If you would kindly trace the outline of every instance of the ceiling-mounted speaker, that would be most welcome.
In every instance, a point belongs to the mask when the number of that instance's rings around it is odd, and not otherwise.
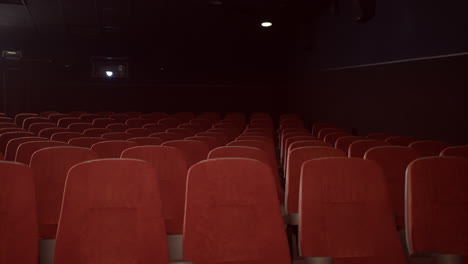
[[[359,5],[360,13],[361,13],[357,20],[358,23],[365,23],[369,21],[375,16],[376,10],[376,0],[357,0],[357,4]]]

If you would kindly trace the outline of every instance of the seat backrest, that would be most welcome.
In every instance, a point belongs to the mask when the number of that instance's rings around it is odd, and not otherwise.
[[[129,126],[129,128],[141,128],[146,124],[152,123],[153,121],[147,119],[139,118],[131,118],[127,120],[126,120],[125,124]]]
[[[108,140],[126,140],[130,138],[135,137],[135,135],[125,132],[111,132],[109,133],[105,133],[100,136]]]
[[[165,131],[169,133],[173,133],[177,135],[178,135],[179,138],[183,138],[193,136],[196,132],[195,130],[188,128],[170,128]]]
[[[284,225],[277,197],[275,184],[271,174],[271,170],[267,165],[255,160],[238,158],[228,158],[224,159],[215,159],[201,162],[192,167],[188,174],[183,246],[184,250],[184,259],[196,263],[265,263],[290,264],[288,245],[284,229]]]
[[[301,134],[303,133],[292,133],[290,134],[285,134],[283,138],[283,142],[281,152],[281,158],[283,163],[285,163],[287,159],[288,150],[291,144],[298,141],[313,140],[319,140],[319,138],[313,136],[309,133]]]
[[[7,117],[0,117],[0,123],[15,123],[13,118]]]
[[[174,134],[176,133],[164,132],[159,132],[151,134],[150,133],[150,137],[154,137],[162,139],[166,141],[175,140],[181,139],[180,135]]]
[[[0,153],[2,153],[4,154],[6,150],[6,147],[9,141],[16,138],[29,137],[35,136],[34,133],[23,131],[17,131],[15,132],[9,132],[1,134],[0,135]]]
[[[68,143],[70,146],[81,147],[90,149],[94,144],[100,142],[106,141],[108,140],[98,137],[82,137],[78,138],[74,138],[69,140]]]
[[[441,151],[450,146],[449,145],[449,144],[445,142],[439,141],[416,141],[412,143],[408,146],[414,149],[422,156],[428,157],[433,156],[439,156]]]
[[[30,125],[28,131],[33,133],[37,135],[39,135],[40,131],[47,128],[51,128],[56,127],[56,125],[50,122],[42,122],[40,123],[35,123]]]
[[[341,132],[345,132],[344,130],[337,128],[324,128],[319,131],[318,136],[319,139],[324,140],[324,139],[328,134]]]
[[[69,130],[73,132],[83,133],[86,129],[93,128],[93,125],[90,123],[85,123],[79,122],[81,123],[73,123],[68,126]]]
[[[356,158],[327,158],[307,161],[303,164],[300,188],[301,196],[300,201],[299,240],[302,256],[312,256],[331,257],[335,259],[335,263],[357,263],[402,264],[407,263],[394,222],[392,210],[382,169],[375,162]]]
[[[161,194],[162,208],[162,214],[165,221],[166,231],[170,234],[182,234],[183,230],[183,225],[185,205],[186,180],[188,165],[184,153],[178,149],[166,146],[140,146],[127,149],[122,153],[121,158],[144,160],[150,163],[155,171],[157,179],[159,183]]]
[[[124,132],[133,135],[133,137],[146,137],[153,133],[151,130],[143,128],[131,128],[127,130]]]
[[[225,145],[221,141],[214,137],[208,136],[194,136],[192,137],[188,137],[184,139],[187,140],[192,140],[204,142],[209,145],[210,150]]]
[[[328,147],[301,147],[293,150],[289,153],[288,157],[286,175],[286,184],[285,188],[286,204],[286,209],[289,214],[294,214],[298,213],[299,203],[299,191],[301,170],[304,163],[309,160],[321,158],[334,157],[346,157],[346,153],[340,150],[334,148]]]
[[[192,140],[176,140],[172,141],[168,141],[162,144],[162,146],[168,146],[176,148],[182,151],[184,154],[189,167],[203,160],[207,159],[208,154],[210,150],[209,145],[204,142]]]
[[[269,142],[274,143],[274,142],[273,138],[267,136],[251,135],[243,135],[243,134],[236,138],[236,140],[257,140]]]
[[[110,118],[97,118],[92,121],[93,127],[98,128],[105,128],[107,125],[115,123],[118,123],[118,121],[114,119]]]
[[[68,142],[70,140],[74,138],[85,137],[86,137],[84,134],[76,132],[58,132],[60,133],[55,133],[51,136],[51,140],[54,141]]]
[[[318,136],[318,135],[321,129],[326,128],[336,128],[336,126],[335,124],[323,123],[314,123],[312,127],[312,132],[313,136],[319,137]]]
[[[19,113],[21,114],[17,114],[14,119],[14,123],[16,123],[18,127],[23,127],[23,121],[28,118],[32,117],[36,117],[39,115],[35,113]]]
[[[40,237],[44,239],[51,239],[55,238],[60,212],[65,182],[68,171],[71,167],[82,162],[97,159],[98,155],[90,149],[66,146],[68,147],[51,147],[41,149],[35,152],[31,158],[30,167],[34,170],[37,202],[37,206],[39,230]]]
[[[309,140],[298,140],[300,141],[292,140],[290,145],[288,143],[288,147],[284,156],[283,163],[283,169],[286,173],[288,164],[287,165],[288,160],[288,156],[290,152],[294,149],[302,147],[313,147],[311,146],[320,147],[329,147],[333,148],[333,146],[332,145],[325,142],[317,139],[313,140],[307,139]]]
[[[418,139],[414,137],[402,136],[394,136],[396,137],[391,137],[385,140],[386,142],[396,146],[408,146],[412,143],[416,141],[418,141]]]
[[[109,118],[113,119],[118,123],[125,123],[127,119],[130,119],[130,116],[126,114],[122,114],[116,113],[117,114],[112,114]]]
[[[97,114],[83,114],[78,117],[85,122],[91,122],[95,119],[99,118],[101,117]]]
[[[366,138],[359,136],[347,136],[338,138],[335,143],[334,147],[342,150],[346,153],[348,154],[348,150],[350,145],[354,142],[359,140],[363,140]]]
[[[95,151],[99,156],[101,158],[119,158],[124,150],[129,148],[138,146],[139,145],[135,142],[123,140],[114,140],[110,141],[104,141],[96,143],[95,144],[91,146],[91,150]]]
[[[185,122],[181,120],[180,119],[171,117],[167,117],[167,118],[160,119],[157,123],[157,124],[161,124],[166,126],[168,128],[175,128],[179,125]]]
[[[104,128],[90,128],[85,130],[84,130],[83,134],[89,137],[100,137],[104,134],[113,132],[111,130]]]
[[[449,147],[440,152],[440,156],[448,156],[459,157],[463,157],[468,158],[468,146],[456,146],[454,147]]]
[[[295,137],[310,137],[307,139],[318,139],[318,137],[313,136],[311,133],[307,132],[290,132],[286,133],[282,133],[281,135],[280,142],[280,154],[282,159],[286,153],[288,147],[287,145],[288,139]],[[303,139],[299,139],[301,140],[305,140],[305,138]]]
[[[18,126],[14,123],[0,123],[0,129],[7,128],[18,128]]]
[[[151,120],[153,124],[154,123],[157,122],[157,121],[166,117],[168,117],[168,114],[164,112],[152,112],[154,113],[144,114],[141,116],[142,118]]]
[[[65,189],[56,242],[54,264],[107,263],[121,263],[164,264],[169,263],[166,233],[162,217],[159,187],[151,165],[143,161],[133,160],[112,159],[108,160],[98,160],[81,163],[71,168],[68,174]]]
[[[143,128],[144,128],[148,129],[152,131],[152,133],[164,132],[167,128],[165,125],[153,123],[151,123],[143,126]]]
[[[56,114],[52,114],[48,116],[48,119],[52,122],[56,124],[57,124],[59,120],[63,118],[69,117],[71,116],[67,114],[57,113]]]
[[[366,151],[374,147],[383,146],[388,146],[392,145],[384,141],[374,140],[365,139],[363,140],[359,140],[354,142],[349,145],[348,153],[348,157],[363,158]]]
[[[67,118],[62,118],[57,122],[57,126],[62,127],[69,128],[67,127],[71,124],[77,123],[81,123],[84,121],[76,117],[65,117]]]
[[[70,146],[66,143],[57,141],[28,141],[30,142],[25,142],[19,145],[18,149],[16,154],[15,161],[23,164],[30,165],[31,159],[33,155],[35,152],[44,148],[52,147],[65,146]]]
[[[12,139],[8,142],[5,153],[5,160],[10,161],[15,161],[17,151],[19,147],[22,143],[33,141],[45,141],[49,140],[47,138],[35,137],[20,137],[22,138],[18,138]]]
[[[38,135],[40,137],[51,138],[53,134],[61,132],[71,132],[70,129],[66,128],[58,127],[52,127],[50,128],[46,128],[41,130]]]
[[[34,176],[32,171],[29,167],[22,164],[10,162],[0,161],[0,228],[1,232],[0,239],[0,262],[5,263],[38,264],[38,236],[36,216],[36,205],[34,187]]]
[[[337,140],[342,137],[349,136],[353,136],[347,132],[336,132],[334,133],[330,133],[326,135],[323,139],[326,142],[334,146]]]
[[[114,123],[106,126],[106,130],[107,129],[111,130],[111,132],[124,132],[131,128],[127,125],[122,123]]]
[[[416,159],[420,158],[421,156],[417,151],[409,147],[393,146],[383,146],[371,148],[364,154],[364,159],[375,161],[383,170],[388,189],[389,194],[393,210],[397,218],[397,225],[399,229],[403,229],[405,225],[405,215],[404,211],[405,205],[405,196],[404,198],[405,186],[406,170],[409,164]]]
[[[223,133],[217,132],[203,132],[195,134],[195,136],[208,136],[217,138],[222,144],[223,145],[227,144],[229,141],[229,137]]]
[[[201,124],[186,123],[178,125],[178,128],[187,128],[192,130],[194,134],[197,133],[205,131],[205,130],[209,128],[207,128],[203,127],[205,126]]]
[[[392,134],[386,133],[371,133],[367,135],[368,140],[369,139],[378,140],[386,141],[385,140],[393,136]]]
[[[29,129],[33,124],[40,123],[50,123],[55,125],[56,127],[56,124],[52,122],[47,118],[35,116],[36,117],[29,117],[23,120],[21,126],[18,126],[26,130],[30,130]]]
[[[451,254],[464,255],[466,260],[468,256],[468,197],[467,193],[468,187],[468,159],[456,157],[428,157],[415,160],[409,166],[407,170],[406,195],[406,212],[407,242],[410,253],[426,252],[430,251]]]
[[[153,137],[134,137],[136,138],[131,138],[127,140],[130,141],[135,142],[140,146],[158,146],[165,142],[164,140],[159,138]]]

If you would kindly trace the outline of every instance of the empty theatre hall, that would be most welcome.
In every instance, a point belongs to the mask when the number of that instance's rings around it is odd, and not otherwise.
[[[468,107],[468,1],[400,0],[67,0],[0,0],[0,264],[468,264]]]

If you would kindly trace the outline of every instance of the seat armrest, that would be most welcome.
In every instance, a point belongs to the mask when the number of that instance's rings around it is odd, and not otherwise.
[[[334,259],[331,257],[298,257],[293,260],[293,264],[332,264],[334,263]]]

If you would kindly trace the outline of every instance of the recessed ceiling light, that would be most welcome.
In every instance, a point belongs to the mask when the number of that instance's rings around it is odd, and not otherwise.
[[[111,71],[106,71],[106,75],[109,77],[111,77],[115,74]]]
[[[271,27],[273,24],[270,22],[262,22],[261,25],[263,27],[268,28],[266,27]]]

